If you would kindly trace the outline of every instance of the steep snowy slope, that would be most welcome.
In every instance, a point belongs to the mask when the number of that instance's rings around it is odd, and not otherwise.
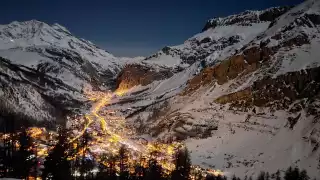
[[[124,79],[127,81],[122,81],[122,84],[127,84],[131,87],[138,82],[143,85],[148,84],[154,80],[158,80],[171,77],[170,73],[164,73],[167,75],[161,75],[162,78],[149,72],[165,72],[169,71],[173,73],[179,72],[196,62],[202,62],[200,67],[212,65],[226,58],[251,41],[258,35],[267,29],[271,22],[281,15],[288,11],[292,7],[278,7],[260,11],[247,11],[243,13],[222,18],[215,18],[208,21],[205,26],[202,32],[190,38],[181,45],[169,47],[165,47],[160,51],[146,58],[139,63],[140,68],[143,66],[147,70],[148,77],[146,81],[145,78],[140,78],[141,75],[131,76],[131,74],[134,74],[135,69],[131,68],[124,68],[121,72],[131,72],[129,73],[121,73],[118,79]],[[199,73],[199,69],[195,74]]]
[[[106,51],[101,49],[89,41],[82,39],[77,38],[72,35],[66,28],[58,24],[55,24],[51,26],[45,23],[35,20],[23,22],[13,22],[7,25],[0,25],[0,41],[1,39],[0,49],[8,49],[20,47],[23,48],[33,46],[47,46],[63,48],[69,49],[79,53],[83,59],[87,59],[91,62],[97,63],[107,68],[116,68],[119,64],[118,59]]]
[[[108,108],[120,109],[140,134],[147,138],[156,138],[169,142],[176,139],[185,141],[192,153],[192,161],[197,164],[223,170],[231,175],[235,173],[240,176],[249,175],[266,169],[272,173],[279,169],[284,169],[291,165],[307,169],[312,176],[319,177],[319,162],[320,152],[319,148],[320,138],[319,112],[320,88],[319,54],[317,50],[320,46],[320,1],[314,0],[309,0],[293,8],[272,21],[253,36],[244,35],[244,39],[240,44],[228,46],[225,50],[212,52],[207,55],[208,67],[198,73],[200,61],[164,80],[150,81],[150,85],[138,86],[133,87],[128,95],[116,101]],[[195,37],[200,37],[206,33],[213,34],[213,38],[224,38],[215,33],[220,29],[224,29],[228,37],[228,26],[236,35],[238,29],[240,33],[245,33],[244,29],[239,28],[235,30],[229,20],[218,19],[211,27]],[[172,52],[178,52],[174,49],[166,48],[170,58],[166,59],[163,54],[144,61],[161,64],[172,60]],[[243,14],[241,22],[246,22],[250,10]],[[179,53],[175,57],[181,58]],[[259,21],[253,20],[261,25]],[[170,65],[178,64],[182,61]],[[252,26],[242,28],[256,27]]]
[[[6,107],[1,109],[6,109],[27,115],[29,119],[44,120],[62,120],[65,115],[76,109],[81,109],[84,100],[82,92],[84,88],[92,88],[97,90],[114,89],[115,85],[115,77],[128,59],[120,59],[101,49],[90,42],[85,40],[76,38],[65,28],[57,24],[51,26],[45,23],[34,20],[23,22],[13,22],[7,25],[0,25],[0,67],[1,71],[0,76],[0,97],[2,101],[2,105]]]
[[[145,59],[145,63],[155,63],[163,66],[172,67],[187,67],[197,61],[206,60],[209,65],[218,59],[223,59],[235,49],[240,48],[245,44],[249,42],[260,33],[267,29],[270,23],[278,17],[289,10],[289,7],[279,7],[277,8],[272,8],[261,11],[247,11],[243,13],[222,18],[215,18],[208,21],[202,32],[189,39],[181,45],[163,48],[162,50],[151,56]]]

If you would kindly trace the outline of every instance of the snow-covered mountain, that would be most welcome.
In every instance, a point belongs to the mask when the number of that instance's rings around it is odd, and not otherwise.
[[[195,35],[184,42],[183,44],[171,47],[167,46],[158,52],[140,61],[140,67],[143,66],[149,71],[147,73],[149,78],[139,78],[142,76],[131,76],[132,73],[120,74],[120,79],[126,79],[126,81],[122,83],[128,85],[131,87],[137,82],[142,82],[139,84],[147,84],[155,80],[164,79],[171,76],[160,76],[166,78],[159,78],[158,74],[153,78],[152,76],[153,72],[165,72],[169,71],[174,73],[179,72],[189,67],[196,62],[204,62],[205,66],[209,66],[223,60],[232,54],[237,52],[241,48],[267,29],[273,21],[281,15],[288,11],[291,7],[276,7],[260,11],[246,11],[242,13],[225,17],[214,18],[209,20],[205,25],[202,32]],[[134,72],[131,65],[130,67],[124,69],[123,72]]]
[[[307,169],[312,176],[319,176],[320,137],[319,112],[319,76],[319,69],[320,55],[318,51],[320,44],[320,0],[310,0],[292,8],[273,8],[263,11],[247,11],[238,15],[234,15],[224,18],[218,18],[208,21],[203,32],[186,41],[183,45],[168,47],[141,62],[139,66],[145,64],[146,69],[142,75],[132,76],[136,70],[131,67],[123,69],[127,72],[120,79],[123,84],[129,84],[132,89],[129,94],[108,108],[115,109],[121,109],[128,119],[141,135],[146,135],[166,141],[177,139],[185,141],[192,153],[192,161],[197,164],[223,170],[231,175],[234,173],[240,176],[248,175],[266,169],[272,173],[279,169],[284,169],[291,165]],[[200,50],[204,50],[195,59],[189,62],[181,58],[186,54]],[[154,64],[164,69],[170,69],[173,74],[159,78],[159,72]],[[260,18],[264,12],[275,12],[276,16],[265,15],[269,18]],[[206,68],[202,64],[202,60],[206,60]],[[156,77],[152,82],[150,75]],[[141,77],[148,76],[147,80]],[[239,39],[232,44],[234,39]]]
[[[86,99],[82,95],[83,86],[88,86],[100,90],[116,88],[130,89],[128,93],[122,97],[116,97],[106,109],[117,110],[117,114],[125,116],[129,127],[133,127],[139,135],[147,139],[152,138],[168,142],[175,140],[184,141],[192,152],[193,163],[221,170],[226,173],[235,174],[239,176],[250,175],[261,170],[267,170],[271,172],[294,165],[307,169],[312,176],[319,176],[320,138],[319,112],[320,82],[319,66],[320,56],[318,50],[320,46],[320,0],[308,0],[295,7],[281,7],[258,11],[250,11],[222,18],[215,18],[208,21],[202,32],[189,39],[181,45],[165,48],[151,56],[143,59],[116,58],[87,41],[74,37],[64,28],[58,25],[51,26],[37,21],[32,21],[1,26],[0,35],[1,39],[0,62],[0,97],[5,100],[7,109],[15,109],[37,119],[60,120],[65,114],[84,111]]]
[[[115,78],[124,64],[129,59],[120,59],[101,49],[89,41],[75,37],[65,28],[58,24],[51,25],[34,20],[23,22],[13,22],[7,25],[0,25],[0,46],[1,66],[0,82],[1,86],[0,93],[4,105],[15,111],[25,113],[32,119],[43,120],[43,119],[50,120],[61,118],[72,109],[77,108],[81,106],[83,88],[106,89],[113,89],[115,85]]]
[[[0,49],[25,48],[30,47],[56,47],[68,49],[78,52],[83,59],[86,59],[93,63],[97,63],[102,66],[110,69],[112,68],[116,69],[119,64],[118,59],[109,53],[102,49],[101,49],[89,41],[73,36],[66,28],[58,24],[49,25],[45,23],[35,20],[23,22],[13,22],[7,25],[1,25],[0,28],[1,33],[0,36],[1,42]],[[27,51],[27,49],[23,49]]]
[[[160,51],[153,55],[145,59],[145,63],[155,63],[163,66],[172,67],[187,67],[197,61],[205,60],[209,63],[211,63],[217,59],[223,59],[231,52],[249,42],[260,33],[267,29],[270,23],[278,17],[288,11],[291,7],[278,7],[260,11],[247,11],[239,14],[221,18],[221,17],[212,19],[207,22],[202,32],[190,38],[181,45],[169,47],[165,47]]]

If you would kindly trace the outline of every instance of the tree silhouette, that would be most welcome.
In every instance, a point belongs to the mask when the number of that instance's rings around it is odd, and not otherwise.
[[[116,165],[116,160],[118,159],[114,156],[112,154],[109,158],[109,161],[108,174],[109,179],[116,179],[116,167],[115,169]]]
[[[64,131],[60,131],[58,139],[58,142],[53,149],[46,158],[45,161],[44,165],[45,167],[43,171],[42,178],[43,179],[50,178],[54,180],[62,180],[60,179],[68,180],[72,179],[72,177],[70,163],[67,159],[68,155],[67,153],[69,148],[69,145],[67,141],[66,134]]]
[[[311,178],[306,174],[308,173],[304,170],[300,171],[298,167],[295,167],[294,169],[291,167],[290,167],[286,170],[284,178],[286,180],[308,180]]]
[[[86,158],[87,153],[88,149],[88,144],[91,139],[91,138],[88,132],[86,131],[85,131],[81,139],[80,146],[82,149],[82,154],[80,166],[80,175],[81,179],[85,179],[85,174],[89,174],[88,173],[93,167],[92,168],[92,163],[90,159]]]
[[[281,180],[281,175],[279,169],[275,174],[275,180]]]
[[[265,180],[266,173],[263,171],[261,171],[257,178],[257,180]]]
[[[300,173],[299,180],[309,180],[310,178],[307,174],[306,170],[302,170]]]
[[[101,163],[99,165],[99,171],[96,178],[98,180],[102,180],[106,179],[111,180],[115,180],[117,179],[115,165],[116,158],[113,155],[103,154],[100,157],[100,161]]]
[[[270,174],[267,172],[265,175],[265,180],[270,180]]]
[[[124,145],[122,145],[119,150],[118,156],[119,162],[120,176],[119,174],[120,180],[124,180],[128,178],[129,176],[128,168],[127,164],[128,160],[128,151]]]
[[[163,175],[162,168],[160,165],[158,165],[157,161],[155,159],[151,159],[149,162],[149,166],[147,171],[146,178],[148,180],[162,180]]]
[[[137,180],[143,180],[147,177],[145,177],[146,173],[147,170],[140,164],[136,164],[135,167],[134,179]]]
[[[232,177],[232,180],[237,180],[237,178],[234,174]]]
[[[26,179],[29,175],[31,169],[35,163],[35,158],[31,156],[33,155],[32,148],[33,144],[31,138],[24,129],[19,135],[19,139],[18,139],[20,146],[18,151],[16,152],[15,153],[14,160],[14,164],[13,169],[14,167],[14,173],[17,178],[22,178]]]
[[[186,147],[182,149],[181,149],[176,153],[175,158],[175,169],[172,173],[172,179],[177,180],[188,180],[189,178],[191,167],[191,162],[189,152],[187,148]]]

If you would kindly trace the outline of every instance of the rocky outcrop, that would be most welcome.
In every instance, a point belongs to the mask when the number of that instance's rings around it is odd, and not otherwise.
[[[320,94],[320,67],[308,69],[296,72],[292,72],[282,75],[275,77],[277,78],[266,77],[261,80],[255,82],[251,87],[241,91],[222,96],[216,99],[214,102],[224,104],[231,103],[231,106],[241,107],[246,106],[271,107],[278,109],[288,109],[290,105],[294,102],[306,98],[311,99]],[[297,112],[298,110],[294,111]]]
[[[252,105],[252,100],[253,96],[252,93],[251,88],[247,88],[247,89],[239,91],[237,91],[237,92],[222,96],[216,99],[215,102],[220,104],[224,104],[232,102],[233,103],[241,106],[245,105],[246,106]]]
[[[200,87],[208,84],[216,81],[220,85],[225,83],[229,80],[234,79],[239,75],[243,75],[247,74],[256,70],[260,67],[262,63],[269,60],[271,55],[274,53],[271,49],[265,47],[259,48],[261,47],[252,47],[252,48],[244,50],[242,54],[236,55],[233,56],[212,67],[205,68],[202,72],[189,81],[187,87],[183,93],[185,95],[189,93],[194,91]]]
[[[212,83],[216,82],[220,85],[225,83],[228,81],[255,71],[263,67],[263,71],[267,71],[274,62],[271,61],[273,55],[280,51],[287,51],[290,49],[303,46],[303,45],[311,43],[311,39],[317,37],[316,35],[311,35],[306,32],[300,30],[300,26],[311,27],[304,23],[306,21],[301,21],[301,18],[309,17],[311,15],[301,15],[301,17],[297,17],[290,23],[286,25],[279,29],[279,31],[275,31],[275,35],[267,36],[263,33],[256,38],[259,39],[258,43],[254,41],[244,46],[240,50],[240,52],[236,51],[235,55],[233,55],[229,58],[220,62],[212,67],[208,67],[188,82],[188,85],[186,89],[182,94],[185,95],[189,93],[194,91],[200,87]],[[317,15],[311,16],[314,22],[317,22]],[[271,68],[269,71],[275,73],[276,69]],[[281,63],[281,59],[276,59],[277,63]],[[300,25],[298,23],[298,22],[303,23]]]
[[[120,73],[117,78],[117,88],[122,89],[129,89],[135,86],[140,85],[144,86],[149,84],[153,82],[154,81],[166,79],[172,76],[174,74],[169,70],[164,69],[158,70],[156,70],[151,67],[142,65],[140,64],[131,64],[125,66]]]

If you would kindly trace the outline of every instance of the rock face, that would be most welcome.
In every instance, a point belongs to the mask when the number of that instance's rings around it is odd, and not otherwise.
[[[263,107],[273,107],[278,110],[281,109],[288,109],[295,101],[304,99],[305,98],[311,99],[319,94],[319,75],[319,67],[315,68],[299,71],[295,72],[291,72],[283,75],[277,76],[276,78],[266,77],[261,80],[254,82],[251,87],[237,92],[222,96],[216,99],[215,102],[223,104],[229,103],[233,106],[243,107],[250,107],[254,106]]]
[[[163,80],[171,77],[174,74],[169,70],[171,69],[164,69],[158,70],[160,69],[154,69],[154,68],[150,66],[146,66],[139,64],[129,64],[124,67],[119,75],[118,74],[117,81],[117,88],[122,89],[129,89],[137,85],[140,85],[145,86],[155,81]]]
[[[252,48],[244,50],[242,54],[232,56],[228,59],[223,61],[212,67],[205,68],[203,71],[188,82],[188,85],[184,93],[187,94],[196,90],[202,86],[207,85],[211,83],[216,82],[220,85],[238,77],[239,75],[243,76],[256,70],[263,64],[265,64],[274,52],[270,49],[265,47],[260,48],[258,47],[252,47]]]

